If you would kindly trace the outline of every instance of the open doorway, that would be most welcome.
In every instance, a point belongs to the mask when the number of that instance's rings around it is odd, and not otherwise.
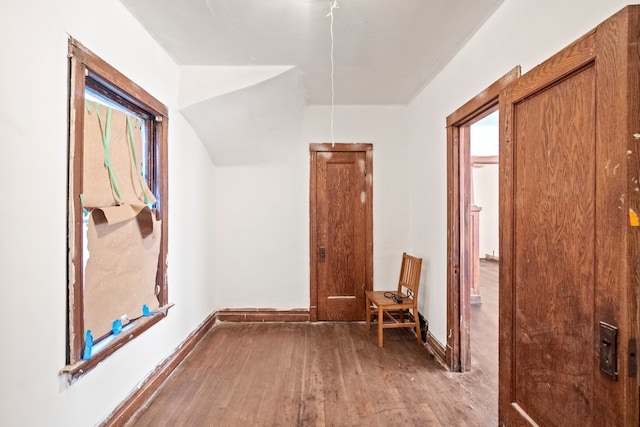
[[[499,262],[499,256],[498,210],[499,206],[498,175],[499,163],[499,112],[496,108],[473,123],[469,127],[470,174],[469,214],[469,239],[470,293],[470,302],[472,307],[481,305],[483,301],[482,285],[484,272],[494,270],[497,264],[490,264],[481,270],[480,265],[484,261]]]
[[[498,307],[499,295],[499,126],[499,113],[497,109],[470,125],[470,207],[468,211],[470,216],[470,270],[470,326],[469,371],[479,370],[482,378],[487,387],[485,397],[490,413],[498,415],[498,385],[499,311]]]
[[[474,196],[472,184],[473,168],[474,162],[471,151],[471,129],[474,124],[480,124],[483,119],[496,120],[499,106],[499,96],[501,91],[520,76],[520,67],[516,67],[478,95],[447,117],[448,185],[448,277],[447,328],[448,332],[445,356],[447,364],[452,371],[468,371],[471,367],[471,347],[470,343],[471,321],[472,282],[478,284],[480,249],[479,240],[474,238],[477,233],[479,225],[479,211],[471,206]],[[487,156],[476,156],[478,164],[488,161],[498,161]],[[478,289],[473,289],[475,302],[481,302],[481,294]]]

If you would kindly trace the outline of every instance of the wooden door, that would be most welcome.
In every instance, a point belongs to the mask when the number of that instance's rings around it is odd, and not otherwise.
[[[639,9],[633,6],[622,11],[576,42],[520,78],[501,95],[500,214],[500,379],[499,418],[504,425],[532,425],[629,426],[638,424],[638,386],[636,376],[637,307],[635,293],[638,288],[638,229],[629,225],[629,208],[638,211],[639,147],[632,134],[640,130],[637,36]],[[617,356],[608,361],[613,367],[613,376],[600,371],[601,358],[611,346],[617,348]],[[617,327],[617,344],[601,334],[601,322]]]
[[[372,290],[372,202],[371,179],[372,147],[368,144],[312,144],[311,149],[311,211],[312,215],[311,238],[311,320],[365,320],[365,290]]]

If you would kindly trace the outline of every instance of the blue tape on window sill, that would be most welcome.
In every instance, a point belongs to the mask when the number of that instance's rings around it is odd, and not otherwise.
[[[122,330],[123,327],[122,322],[119,318],[112,323],[112,334],[115,335],[116,335],[123,331]]]
[[[113,333],[109,335],[93,345],[91,352],[94,355],[100,352],[110,344],[110,343],[119,338],[122,333],[126,333],[128,330],[132,329],[139,323],[138,320],[142,320],[141,318],[147,317],[148,318],[153,316],[159,314],[167,315],[169,309],[175,305],[171,303],[152,311],[147,308],[149,314],[140,318],[136,319],[132,319],[129,324],[122,325],[118,334]],[[143,314],[144,312],[144,305],[143,307]]]
[[[83,353],[82,359],[85,360],[89,360],[91,357],[93,345],[93,338],[91,332],[91,330],[87,330],[85,336],[85,347]]]
[[[60,375],[66,375],[69,384],[73,384],[80,378],[95,368],[104,360],[124,345],[140,335],[157,323],[168,314],[169,309],[175,305],[170,303],[157,309],[153,312],[156,315],[147,317],[141,316],[122,327],[122,331],[117,335],[110,334],[106,337],[95,343],[92,338],[86,342],[91,342],[91,347],[85,345],[85,348],[80,356],[84,355],[86,349],[87,360],[83,357],[79,360],[63,367],[60,371]],[[165,316],[157,316],[162,313]]]

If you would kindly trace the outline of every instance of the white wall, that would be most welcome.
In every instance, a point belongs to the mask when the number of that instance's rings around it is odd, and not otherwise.
[[[447,237],[446,208],[446,117],[517,65],[521,65],[524,73],[587,32],[628,3],[620,0],[605,1],[597,0],[506,0],[485,24],[440,73],[418,94],[409,106],[410,159],[412,188],[411,235],[411,245],[419,255],[423,256],[427,265],[427,298],[422,309],[430,322],[430,329],[437,340],[444,344],[447,338],[446,321],[446,270],[447,266],[446,247]]]
[[[499,213],[498,164],[490,164],[472,168],[473,178],[474,201],[476,205],[482,208],[479,217],[479,258],[484,258],[486,254],[499,256]]]
[[[214,168],[201,144],[176,110],[178,68],[119,3],[88,0],[28,1],[4,0],[0,17],[0,55],[2,62],[0,85],[0,139],[3,151],[0,157],[0,286],[2,290],[0,301],[0,426],[89,426],[97,423],[111,412],[161,360],[165,358],[213,309],[213,294],[210,284],[213,273],[209,259],[214,228],[213,191]],[[169,146],[169,299],[176,304],[168,318],[121,349],[70,387],[58,373],[65,363],[67,262],[66,219],[67,177],[67,35],[72,36],[170,107]]]
[[[245,308],[249,307],[285,309],[309,308],[309,143],[331,142],[330,121],[330,107],[306,107],[299,143],[285,160],[253,167],[246,166],[222,167],[217,169],[215,182],[217,222],[214,254],[216,291],[216,307]],[[374,287],[395,287],[402,252],[408,248],[409,194],[407,184],[407,137],[406,107],[336,107],[334,133],[336,142],[373,143],[374,207]]]

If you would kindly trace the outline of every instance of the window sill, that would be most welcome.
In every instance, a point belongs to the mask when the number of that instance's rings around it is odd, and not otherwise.
[[[60,374],[67,375],[69,384],[72,384],[82,376],[90,371],[114,352],[165,318],[168,312],[169,308],[173,307],[173,303],[159,309],[156,315],[141,318],[123,328],[122,332],[116,336],[109,337],[94,346],[95,353],[87,360],[81,360],[73,364],[68,365],[61,369]]]

